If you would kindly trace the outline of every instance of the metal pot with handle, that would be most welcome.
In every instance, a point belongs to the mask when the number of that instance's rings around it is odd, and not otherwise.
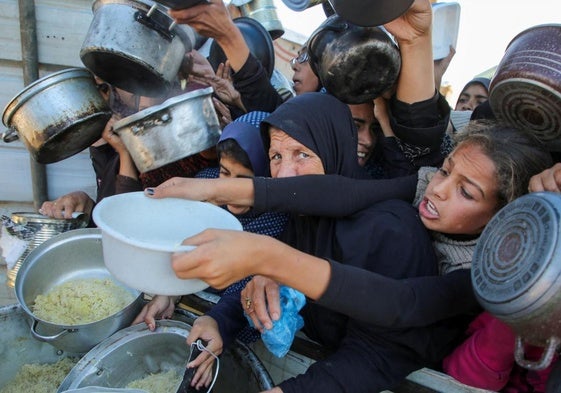
[[[220,125],[211,98],[213,89],[209,88],[196,90],[168,99],[162,104],[150,107],[118,121],[113,124],[114,130],[121,138],[130,153],[135,164],[141,173],[156,169],[170,163],[200,152],[214,146],[218,141],[220,134]]]
[[[167,13],[165,8],[157,3],[147,0],[96,0],[92,7],[94,15],[80,51],[80,57],[85,66],[98,76],[109,83],[124,90],[140,95],[153,97],[167,94],[177,79],[177,74],[186,53],[193,49],[198,35],[188,25],[177,25]]]
[[[487,225],[483,232],[474,252],[472,268],[472,281],[475,294],[483,307],[492,314],[506,323],[517,333],[515,356],[516,362],[527,369],[542,369],[548,366],[561,342],[561,195],[547,192],[542,192],[525,195],[510,203],[498,212]],[[541,359],[535,362],[526,360],[524,353],[525,342],[546,348]]]
[[[401,67],[401,55],[397,46],[386,31],[378,27],[361,27],[346,20],[337,15],[333,15],[328,18],[313,32],[308,41],[308,51],[310,58],[310,66],[328,92],[347,104],[360,104],[374,99],[395,84]]]
[[[500,119],[517,127],[529,129],[552,151],[561,151],[561,24],[548,24],[535,26],[523,31],[511,40],[498,66],[490,85],[489,100],[495,115]]]
[[[126,287],[111,276],[104,264],[102,246],[101,233],[100,229],[76,229],[61,234],[47,240],[30,252],[21,266],[16,278],[15,289],[16,296],[22,308],[32,320],[31,335],[41,341],[47,342],[57,348],[72,353],[85,353],[103,340],[119,330],[129,325],[139,313],[143,305],[142,294],[138,291]],[[132,300],[123,308],[117,312],[100,320],[87,323],[68,325],[46,321],[36,316],[32,311],[34,302],[38,295],[44,295],[58,285],[74,280],[87,278],[110,280],[130,293]]]
[[[5,108],[2,117],[3,124],[9,128],[3,135],[4,142],[10,142],[21,139],[32,156],[37,162],[45,164],[56,162],[71,156],[83,150],[99,139],[104,128],[111,115],[111,111],[107,103],[98,90],[93,75],[86,68],[71,68],[50,74],[30,84],[10,101]]]

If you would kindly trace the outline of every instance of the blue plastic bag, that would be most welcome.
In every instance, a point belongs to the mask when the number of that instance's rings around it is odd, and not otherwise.
[[[285,356],[289,350],[294,339],[296,332],[304,326],[304,321],[299,312],[305,304],[305,298],[304,294],[292,288],[285,286],[281,286],[279,290],[281,313],[280,317],[277,321],[273,321],[273,327],[270,329],[265,329],[261,336],[264,344],[269,351],[278,358]],[[251,319],[246,314],[246,317],[252,327],[255,327]]]

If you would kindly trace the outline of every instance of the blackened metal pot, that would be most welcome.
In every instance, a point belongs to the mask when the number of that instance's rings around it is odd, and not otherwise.
[[[333,15],[325,20],[312,34],[308,41],[308,51],[310,58],[310,66],[328,92],[347,104],[358,104],[373,100],[395,84],[401,68],[401,56],[398,48],[386,31],[378,27],[362,27],[347,21],[337,15]]]
[[[2,122],[9,129],[3,136],[4,142],[11,142],[20,139],[37,162],[45,164],[56,162],[71,156],[83,150],[99,139],[104,128],[111,115],[111,111],[107,103],[98,90],[93,75],[86,68],[71,68],[47,75],[32,83],[25,88],[8,103],[2,115]]]

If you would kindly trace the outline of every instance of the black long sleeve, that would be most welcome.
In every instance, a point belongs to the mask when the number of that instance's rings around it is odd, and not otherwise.
[[[337,175],[309,175],[284,178],[254,178],[255,197],[254,202],[254,211],[258,212],[275,211],[338,218],[347,216],[370,206],[375,203],[390,199],[400,199],[411,203],[414,199],[417,181],[417,174],[404,177],[389,179],[352,179]]]
[[[443,276],[431,276],[402,279],[395,279],[372,272],[366,272],[362,269],[331,261],[331,279],[327,289],[317,303],[335,311],[343,313],[354,319],[380,326],[393,327],[406,327],[425,326],[454,316],[476,313],[482,309],[476,299],[472,288],[470,270],[458,270]],[[357,303],[352,299],[366,298],[370,301]]]

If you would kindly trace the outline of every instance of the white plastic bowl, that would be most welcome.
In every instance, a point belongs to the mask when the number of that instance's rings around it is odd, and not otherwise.
[[[176,276],[171,266],[171,256],[173,252],[190,250],[194,247],[180,245],[184,239],[210,228],[238,230],[243,230],[240,222],[226,210],[209,203],[174,198],[154,199],[145,196],[143,192],[133,192],[104,198],[93,210],[93,220],[101,230],[104,261],[107,268],[115,277],[130,287],[150,294],[173,295],[184,295],[200,291],[209,286],[200,279],[181,279]]]

